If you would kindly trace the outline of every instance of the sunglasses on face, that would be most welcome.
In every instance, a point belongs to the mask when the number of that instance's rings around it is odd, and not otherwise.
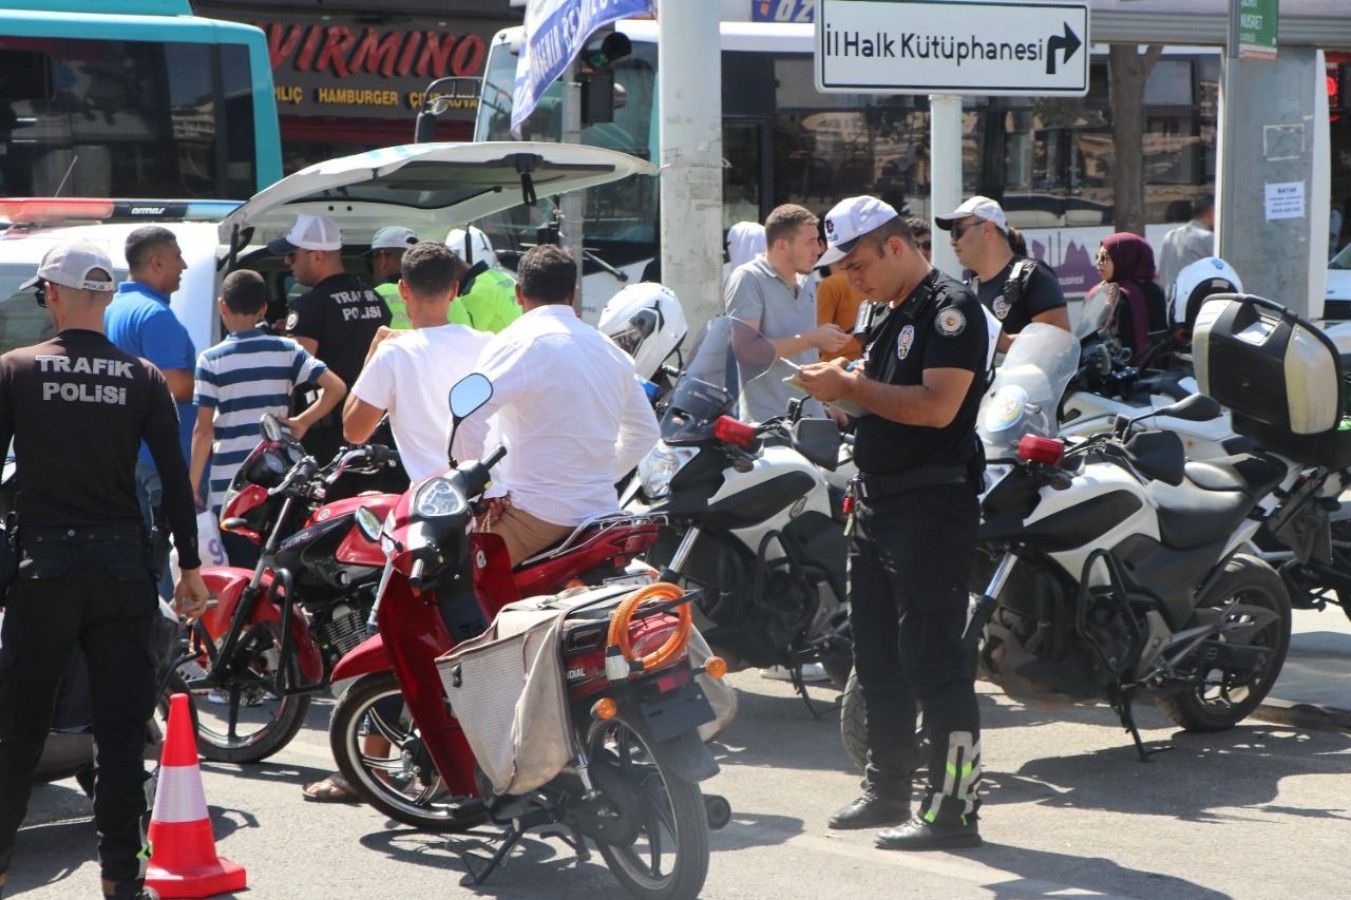
[[[1100,250],[1095,257],[1094,264],[1097,266],[1101,266],[1107,263],[1110,259],[1109,254],[1104,250]]]
[[[35,288],[35,300],[38,306],[42,308],[47,308],[46,287],[46,281],[39,281]]]
[[[951,228],[952,241],[959,241],[966,232],[972,228],[979,226],[982,220],[975,220],[969,222],[956,224]]]

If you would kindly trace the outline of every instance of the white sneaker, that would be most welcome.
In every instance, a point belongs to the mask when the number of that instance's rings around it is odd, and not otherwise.
[[[801,676],[803,683],[818,683],[828,681],[829,677],[821,663],[817,662],[809,662],[802,665]],[[762,677],[775,680],[791,681],[791,671],[786,667],[778,665],[761,670]]]

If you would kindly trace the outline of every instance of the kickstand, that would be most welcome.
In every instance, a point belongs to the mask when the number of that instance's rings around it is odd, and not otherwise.
[[[811,700],[802,677],[802,664],[799,660],[789,669],[790,681],[795,691],[803,700],[814,720],[820,720],[821,714]]]
[[[1158,753],[1173,749],[1171,745],[1164,745],[1146,750],[1133,716],[1132,703],[1130,699],[1125,698],[1113,704],[1123,726],[1132,736],[1138,754],[1140,762],[1151,762],[1150,756]]]
[[[473,860],[482,860],[481,856],[467,850],[460,854],[461,859],[468,873],[468,880],[475,886],[483,884],[490,875],[506,858],[511,850],[524,834],[523,830],[513,821],[501,834],[498,839],[501,843],[499,847],[487,861],[486,866],[480,871],[476,871]]]

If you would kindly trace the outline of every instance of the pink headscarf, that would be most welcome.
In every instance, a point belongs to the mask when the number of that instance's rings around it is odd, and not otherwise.
[[[1147,302],[1139,283],[1152,281],[1156,271],[1152,247],[1145,239],[1133,233],[1119,232],[1106,237],[1101,243],[1113,265],[1111,283],[1117,285],[1119,293],[1118,303],[1126,302],[1134,338],[1133,345],[1135,353],[1132,363],[1137,364],[1142,361],[1149,348],[1150,318]],[[1122,321],[1118,312],[1117,321]]]

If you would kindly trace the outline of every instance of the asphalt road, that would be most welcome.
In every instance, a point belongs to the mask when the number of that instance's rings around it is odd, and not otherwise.
[[[859,776],[849,768],[830,709],[816,722],[786,685],[749,672],[731,676],[743,700],[738,719],[717,747],[724,771],[704,787],[731,800],[733,823],[712,837],[712,860],[704,896],[721,900],[840,897],[998,898],[1060,896],[1163,898],[1167,900],[1346,896],[1351,867],[1346,850],[1351,828],[1351,734],[1249,722],[1221,735],[1181,735],[1150,707],[1138,713],[1148,742],[1172,741],[1176,748],[1142,765],[1109,709],[1034,710],[991,693],[982,696],[986,766],[983,849],[911,856],[872,849],[872,832],[833,833],[824,827],[828,813],[854,796]],[[205,764],[204,786],[221,854],[247,866],[250,886],[241,898],[538,898],[588,900],[623,896],[598,856],[581,865],[557,839],[528,839],[484,887],[466,887],[460,854],[493,837],[488,829],[465,835],[426,834],[396,825],[368,807],[303,803],[299,786],[329,770],[323,702],[295,743],[265,764],[249,768]],[[91,807],[72,782],[37,788],[6,895],[45,900],[98,896]],[[838,694],[819,688],[813,692],[823,710]]]

